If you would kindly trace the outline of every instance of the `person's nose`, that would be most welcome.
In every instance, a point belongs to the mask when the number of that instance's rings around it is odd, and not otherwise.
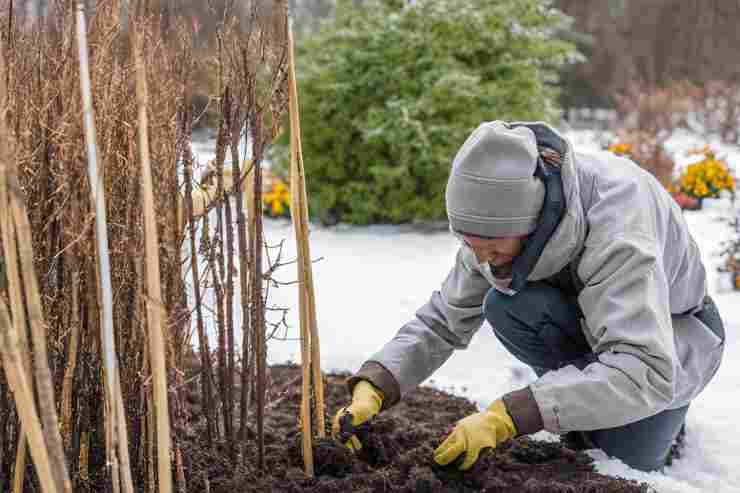
[[[475,254],[477,259],[479,263],[485,263],[487,262],[494,263],[496,259],[500,257],[497,253],[490,250],[474,249]]]

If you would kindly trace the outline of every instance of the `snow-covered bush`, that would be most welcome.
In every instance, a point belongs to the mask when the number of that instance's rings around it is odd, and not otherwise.
[[[556,30],[562,28],[567,19],[543,0],[446,0],[419,0],[408,6],[406,1],[367,1],[360,10],[350,1],[339,1],[335,19],[304,45],[297,56],[304,153],[311,209],[324,223],[347,222],[356,224],[444,220],[444,189],[453,155],[467,136],[481,121],[497,119],[552,119],[557,115],[555,82],[559,68],[575,55],[571,45],[554,39]],[[278,169],[285,170],[287,137],[276,160]]]

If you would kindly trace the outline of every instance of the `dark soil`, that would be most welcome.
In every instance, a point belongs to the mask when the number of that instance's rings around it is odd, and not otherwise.
[[[407,395],[400,403],[373,422],[362,452],[357,456],[328,439],[314,441],[315,479],[304,478],[297,420],[299,414],[300,394],[299,370],[294,367],[272,366],[272,389],[280,389],[266,418],[266,466],[264,476],[256,471],[256,446],[251,441],[247,448],[248,463],[243,466],[230,461],[222,446],[210,452],[200,443],[191,440],[183,450],[189,491],[206,491],[204,478],[208,478],[211,493],[283,492],[287,493],[382,492],[458,492],[627,493],[652,491],[647,485],[595,473],[588,455],[567,448],[561,444],[535,441],[524,437],[506,442],[494,451],[484,451],[475,466],[466,473],[436,466],[432,459],[434,449],[444,438],[456,421],[477,410],[469,400],[429,388],[421,388]],[[346,375],[330,375],[325,378],[327,437],[332,414],[349,401],[345,385]]]

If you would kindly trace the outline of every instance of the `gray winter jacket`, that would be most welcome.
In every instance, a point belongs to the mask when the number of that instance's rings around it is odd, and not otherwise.
[[[577,299],[583,314],[582,329],[598,360],[581,370],[571,365],[545,374],[527,388],[504,397],[508,408],[522,433],[533,433],[544,427],[550,432],[585,431],[619,426],[689,403],[707,384],[719,366],[724,347],[723,340],[692,314],[700,310],[706,293],[706,273],[699,252],[678,206],[655,178],[629,160],[609,153],[576,153],[556,131],[540,123],[532,123],[552,138],[561,139],[566,150],[561,172],[567,211],[528,278],[533,281],[550,278],[569,265],[583,287]],[[361,379],[369,380],[385,394],[384,408],[391,406],[440,367],[456,349],[465,349],[483,321],[482,303],[494,280],[487,264],[480,265],[471,250],[461,246],[455,264],[442,286],[404,327],[350,379],[350,388]]]

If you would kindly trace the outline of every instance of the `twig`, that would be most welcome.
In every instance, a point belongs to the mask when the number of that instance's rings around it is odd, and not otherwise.
[[[203,371],[202,379],[203,395],[206,411],[205,415],[206,421],[206,439],[208,446],[212,448],[213,440],[212,433],[213,425],[212,421],[214,417],[213,411],[213,400],[211,386],[211,367],[209,343],[204,328],[201,291],[196,244],[195,220],[193,215],[192,184],[192,154],[187,148],[184,157],[184,170],[186,210],[190,233],[191,269],[193,280],[193,290],[195,305],[197,329],[200,348],[201,363]],[[187,128],[185,132],[186,136],[190,134]]]

